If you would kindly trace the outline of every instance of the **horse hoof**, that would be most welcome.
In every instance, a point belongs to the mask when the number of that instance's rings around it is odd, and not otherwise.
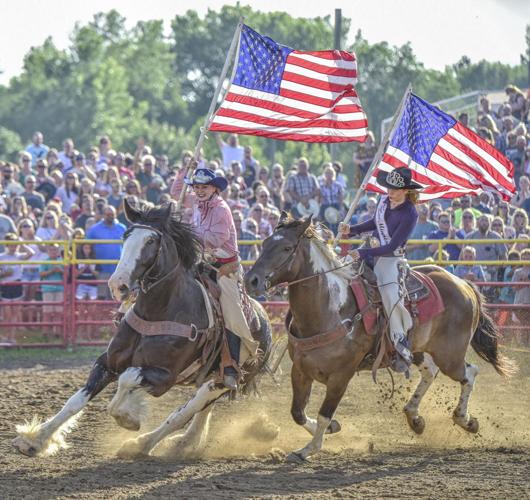
[[[132,459],[147,456],[140,444],[135,440],[130,440],[125,442],[117,452],[117,457],[123,459]]]
[[[38,452],[37,448],[32,445],[26,441],[23,437],[19,436],[13,439],[11,443],[14,448],[19,452],[24,455],[28,457],[35,457]]]
[[[286,458],[286,462],[288,463],[299,464],[304,463],[306,460],[300,453],[296,452],[291,452]]]
[[[424,418],[420,416],[415,416],[409,423],[411,428],[416,434],[420,435],[424,432],[425,426],[425,422]]]
[[[468,422],[466,426],[466,430],[469,432],[474,434],[478,432],[479,428],[479,423],[477,418],[473,417],[471,417]]]
[[[332,434],[337,433],[341,431],[341,427],[340,423],[336,420],[333,419],[328,426],[327,431],[328,434]]]
[[[119,414],[121,415],[112,415],[118,425],[121,427],[131,431],[138,431],[140,428],[140,422],[134,419],[127,415]]]

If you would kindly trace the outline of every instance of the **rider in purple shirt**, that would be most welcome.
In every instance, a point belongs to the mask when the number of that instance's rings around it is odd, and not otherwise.
[[[418,217],[415,205],[418,197],[416,190],[423,187],[412,180],[412,171],[407,168],[400,168],[388,172],[380,171],[377,176],[377,183],[388,189],[388,195],[382,195],[373,218],[363,223],[352,226],[345,224],[339,225],[339,232],[350,237],[369,231],[373,231],[373,235],[379,244],[374,247],[354,250],[349,253],[354,260],[375,261],[374,270],[386,315],[389,322],[390,334],[396,350],[391,367],[396,371],[408,373],[412,358],[408,340],[406,335],[413,325],[412,319],[404,304],[404,292],[400,284],[400,270],[406,263],[404,252],[405,246],[415,227]]]

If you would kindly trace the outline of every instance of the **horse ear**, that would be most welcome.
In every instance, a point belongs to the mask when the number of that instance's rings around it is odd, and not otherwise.
[[[311,227],[313,215],[309,215],[308,217],[303,220],[301,224],[297,228],[300,235],[304,233],[306,233],[305,232],[310,225]]]
[[[135,223],[139,221],[141,217],[141,213],[135,208],[131,205],[127,199],[128,198],[124,198],[124,210],[127,220],[134,224]]]
[[[281,225],[285,223],[289,220],[289,215],[286,211],[282,210],[281,213],[279,220],[278,225]]]

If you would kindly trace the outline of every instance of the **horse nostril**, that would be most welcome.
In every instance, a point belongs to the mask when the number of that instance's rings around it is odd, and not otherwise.
[[[255,289],[258,287],[259,283],[259,278],[255,275],[250,281],[250,285]]]

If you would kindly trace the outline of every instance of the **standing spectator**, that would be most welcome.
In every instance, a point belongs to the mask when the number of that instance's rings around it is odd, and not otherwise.
[[[84,283],[77,284],[76,295],[76,300],[96,300],[97,296],[98,288],[96,284]],[[98,273],[95,264],[79,263],[76,267],[76,278],[80,280],[96,280],[98,277]],[[84,260],[95,260],[96,257],[93,245],[88,243],[84,243],[77,246],[77,259]]]
[[[265,238],[272,234],[272,229],[268,221],[264,216],[264,209],[262,204],[258,202],[253,205],[250,210],[248,216],[248,220],[253,219],[257,224],[257,232],[261,238]],[[245,231],[251,232],[248,228],[246,222],[244,222],[243,227]]]
[[[429,208],[429,220],[438,224],[438,220],[440,215],[443,210],[441,204],[438,202],[434,202],[434,201],[430,203]]]
[[[529,282],[529,286],[519,286],[515,288],[514,304],[523,304],[525,305],[530,304],[530,267],[526,266],[521,266],[515,270],[512,279],[513,282]],[[514,316],[512,316],[517,322],[528,323],[528,312],[525,310],[516,310]],[[530,261],[530,249],[526,249],[521,252],[521,261]]]
[[[365,211],[361,212],[358,218],[358,223],[362,223],[366,221],[370,220],[374,218],[377,206],[377,198],[373,196],[369,196],[366,200]],[[437,229],[437,224],[433,223]]]
[[[63,151],[59,152],[57,156],[59,161],[63,164],[62,172],[66,173],[73,169],[74,165],[75,152],[74,147],[74,141],[70,138],[66,138],[63,143]]]
[[[35,166],[38,160],[45,159],[47,155],[50,148],[44,144],[44,139],[43,134],[39,131],[35,131],[32,137],[32,143],[26,147],[26,152],[28,152],[31,156],[32,165]]]
[[[95,183],[96,179],[96,176],[94,171],[87,164],[85,155],[82,153],[78,153],[75,158],[74,163],[74,167],[71,172],[75,173],[78,177],[78,179],[82,180],[86,177]]]
[[[518,189],[511,201],[511,204],[516,207],[525,209],[528,214],[530,207],[530,201],[525,205],[526,200],[530,199],[530,180],[527,175],[523,175],[519,178]],[[528,209],[526,208],[528,205]]]
[[[27,176],[34,174],[32,163],[32,158],[30,153],[26,152],[22,152],[20,156],[19,163],[19,168],[18,181],[22,186]]]
[[[279,222],[280,216],[280,211],[276,208],[270,210],[267,220],[271,226],[273,232],[276,228]]]
[[[451,240],[456,239],[456,232],[453,226],[452,228],[449,212],[441,212],[438,219],[439,228],[429,234],[427,239],[438,240]],[[445,243],[441,245],[449,254],[450,260],[453,261],[458,260],[460,255],[460,248],[457,244],[451,243]],[[429,246],[429,251],[434,255],[435,259],[438,257],[438,244],[434,243]]]
[[[259,237],[257,233],[257,224],[254,220],[254,231],[244,230],[242,226],[243,218],[242,212],[238,210],[234,210],[232,213],[236,231],[237,240],[259,240]],[[241,260],[245,261],[252,260],[256,260],[258,256],[258,246],[253,244],[245,245],[240,244],[239,247],[239,252]],[[250,219],[247,219],[246,224],[248,228],[249,222],[252,229],[252,224]]]
[[[526,99],[524,94],[519,88],[514,85],[509,85],[505,88],[505,92],[508,97],[508,103],[510,104],[513,116],[518,120],[522,121],[526,120],[526,114],[527,110],[526,105]]]
[[[42,284],[41,288],[44,302],[52,302],[52,304],[43,305],[43,321],[48,322],[57,321],[59,318],[63,309],[64,289],[63,284]],[[61,259],[61,248],[58,243],[47,245],[47,258],[43,258],[51,263],[39,265],[41,281],[63,282],[64,276],[64,265],[55,263]],[[58,326],[52,326],[52,332],[56,332]]]
[[[432,233],[438,229],[438,224],[428,220],[429,208],[427,204],[423,203],[417,205],[418,219],[417,223],[410,237],[411,240],[425,240]],[[422,244],[407,244],[407,260],[426,260],[430,255],[428,245]]]
[[[36,191],[36,187],[37,181],[35,176],[30,175],[25,178],[24,187],[24,191],[22,195],[28,205],[33,209],[37,208],[43,210],[45,206],[45,197],[40,193]]]
[[[320,182],[320,191],[321,199],[320,212],[319,216],[320,220],[326,222],[333,233],[337,233],[338,224],[342,210],[344,198],[344,192],[341,184],[336,181],[336,173],[334,168],[330,164],[324,168],[323,174],[323,178]],[[333,211],[333,215],[329,213]],[[330,208],[335,210],[329,210]]]
[[[361,181],[365,176],[372,162],[377,150],[374,133],[372,131],[368,131],[366,141],[358,145],[353,157],[353,161],[355,169],[355,185],[356,187],[360,186]]]
[[[97,172],[97,176],[94,188],[95,193],[102,197],[107,197],[111,193],[112,189],[110,185],[108,177],[109,177],[109,168],[107,164],[102,164],[101,169]]]
[[[246,186],[250,186],[257,180],[259,172],[259,164],[252,154],[253,150],[251,146],[245,146],[244,150],[244,154],[242,164],[242,171]]]
[[[506,267],[503,274],[503,282],[507,283],[513,281],[513,277],[516,269],[517,269],[517,262],[521,260],[521,253],[515,250],[511,250],[508,254],[508,260],[514,263]],[[513,304],[515,297],[515,289],[511,287],[507,286],[503,286],[500,292],[499,297],[499,302],[506,304]]]
[[[87,233],[87,239],[102,240],[121,240],[126,229],[124,225],[116,221],[116,209],[112,206],[106,206],[103,215],[103,220],[97,223],[90,228]],[[94,245],[96,259],[101,260],[119,260],[121,253],[121,243],[115,243],[111,244],[98,244]],[[98,264],[99,279],[108,280],[116,268],[116,264]],[[111,295],[106,282],[98,287],[98,296],[102,299],[110,299]]]
[[[58,153],[57,149],[51,147],[46,156],[46,158],[47,165],[51,171],[54,167],[55,169],[59,162]]]
[[[13,304],[3,308],[4,315],[3,320],[6,323],[21,321],[20,307],[15,304],[23,298],[23,285],[16,283],[22,281],[22,265],[2,265],[0,268],[0,292],[2,301],[11,303]],[[24,261],[29,259],[35,253],[32,249],[23,244],[11,244],[7,246],[6,252],[0,253],[0,262],[13,261]],[[9,233],[5,235],[5,241],[19,241],[19,237],[14,233]],[[9,327],[10,332],[14,331],[16,327]],[[9,340],[14,340],[11,332]]]
[[[105,135],[99,139],[97,164],[100,165],[104,163],[110,163],[111,159],[112,145],[109,137]]]
[[[56,195],[61,201],[63,210],[66,214],[70,213],[72,205],[79,203],[80,188],[77,175],[75,172],[68,172],[65,177],[65,184],[57,189]]]
[[[229,170],[230,166],[233,161],[238,161],[242,163],[244,162],[244,157],[245,153],[243,147],[239,145],[238,138],[237,134],[229,134],[227,142],[224,142],[220,134],[215,135],[218,146],[221,152],[223,165],[222,166],[225,172]]]
[[[494,217],[491,223],[491,227],[492,231],[497,232],[501,238],[512,239],[515,237],[515,231],[511,232],[512,228],[511,227],[505,228],[503,220],[499,217]]]
[[[112,191],[107,198],[107,203],[112,206],[117,210],[120,208],[124,196],[123,191],[123,187],[120,179],[113,179],[110,183]]]
[[[42,240],[35,235],[35,224],[31,219],[27,218],[21,220],[18,225],[18,233],[20,240],[34,252],[28,261],[36,261],[43,260],[44,253],[38,243]],[[39,269],[38,265],[28,263],[22,267],[22,281],[29,282],[40,282]],[[35,300],[38,289],[36,285],[29,285],[24,285],[24,300],[29,301]],[[28,306],[27,310],[27,317],[28,321],[35,321],[37,317],[37,313],[36,308],[32,306]]]
[[[29,216],[28,208],[24,197],[20,196],[14,196],[11,201],[11,209],[10,207],[9,215],[13,221],[16,227],[20,220]]]
[[[456,233],[456,237],[460,239],[465,239],[469,237],[475,230],[475,221],[476,223],[474,212],[470,209],[464,209],[461,216],[462,226]]]
[[[507,254],[507,248],[505,244],[499,243],[482,243],[473,244],[476,250],[476,260],[506,260]],[[468,240],[485,239],[500,239],[500,235],[490,229],[490,217],[484,213],[477,220],[477,230],[469,235]],[[486,277],[488,281],[498,281],[499,277],[498,275],[499,267],[500,266],[490,265],[485,268]]]
[[[260,186],[256,191],[256,198],[257,202],[261,203],[264,209],[269,211],[276,208],[275,206],[270,198],[270,194],[267,188],[263,186]]]
[[[283,191],[285,180],[283,168],[281,164],[277,163],[272,166],[270,179],[268,181],[267,185],[274,204],[279,210],[283,209],[284,200],[283,197]]]
[[[90,218],[95,216],[94,209],[94,201],[92,195],[83,195],[81,199],[81,213],[75,221],[75,227],[80,228],[84,230],[86,229],[86,221]]]
[[[294,217],[300,217],[301,215],[297,209],[295,208],[298,203],[307,204],[312,200],[317,201],[319,193],[318,183],[315,176],[309,173],[309,163],[307,159],[303,157],[299,159],[297,166],[297,173],[289,177],[287,181],[287,190],[293,205],[292,209]]]
[[[4,214],[0,212],[0,240],[5,240],[8,233],[16,233],[16,227],[13,222],[11,218]],[[5,250],[3,245],[0,245],[0,252]]]
[[[471,210],[474,215],[476,219],[481,216],[482,212],[476,208],[472,207],[471,200],[471,195],[465,195],[461,197],[461,208],[454,211],[454,227],[460,228],[462,223],[462,217],[463,211],[467,209]]]
[[[454,274],[460,278],[465,279],[471,281],[478,281],[482,282],[486,281],[485,273],[482,266],[474,264],[457,264],[454,270]],[[460,256],[460,261],[467,261],[467,262],[476,260],[476,249],[470,246],[465,246],[462,250]]]
[[[343,166],[341,162],[337,161],[334,161],[332,165],[336,173],[336,179],[335,179],[342,187],[344,192],[346,191],[347,187],[347,180],[346,176],[342,173],[343,171]]]

